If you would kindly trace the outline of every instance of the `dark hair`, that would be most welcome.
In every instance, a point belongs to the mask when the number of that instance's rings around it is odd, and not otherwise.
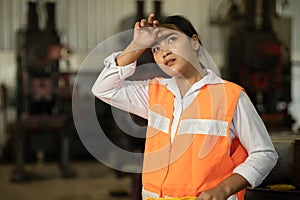
[[[193,26],[189,20],[182,16],[178,15],[172,15],[174,16],[169,16],[161,19],[159,22],[159,26],[162,27],[171,28],[171,27],[167,25],[174,25],[177,29],[185,34],[190,37],[192,37],[194,34],[198,36],[198,40],[201,45],[202,45],[201,41],[198,34],[196,30]]]

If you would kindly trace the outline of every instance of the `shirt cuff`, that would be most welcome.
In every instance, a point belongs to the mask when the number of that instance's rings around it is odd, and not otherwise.
[[[236,169],[234,169],[233,173],[239,174],[240,175],[246,179],[248,181],[252,188],[256,187],[257,186],[261,183],[261,180],[257,180],[257,179],[253,177],[253,173],[252,173],[248,171],[247,173],[246,169],[245,171],[242,166],[237,167]]]
[[[277,162],[278,157],[276,152],[266,152],[262,154],[264,155],[258,156],[261,157],[260,162],[255,162],[248,157],[245,162],[236,167],[233,171],[233,173],[235,173],[239,174],[245,178],[250,184],[252,188],[259,186],[263,181],[269,174],[276,164]],[[263,165],[260,163],[264,163]]]
[[[123,79],[125,79],[133,74],[134,74],[136,67],[136,61],[125,66],[117,66],[116,62],[116,58],[120,55],[122,51],[120,51],[118,52],[112,53],[112,54],[105,59],[104,58],[104,63],[105,67],[110,68],[116,68],[118,70],[120,78]]]

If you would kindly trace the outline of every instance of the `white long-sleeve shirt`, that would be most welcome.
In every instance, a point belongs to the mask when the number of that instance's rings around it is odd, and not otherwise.
[[[244,177],[253,187],[258,186],[266,177],[275,165],[277,161],[278,156],[275,150],[269,135],[263,122],[245,92],[241,92],[230,128],[231,139],[238,137],[241,143],[248,152],[248,156],[245,161],[234,169],[233,173],[237,173]],[[136,62],[126,66],[120,67],[116,65],[115,60],[119,52],[111,55],[104,60],[104,68],[93,85],[92,90],[93,94],[101,100],[121,109],[137,115],[146,119],[148,118],[148,80],[142,81],[129,81],[125,80],[135,72],[136,66]],[[207,69],[207,75],[191,87],[183,98],[181,95],[174,78],[160,80],[161,84],[165,84],[169,90],[175,95],[174,104],[174,109],[171,133],[171,138],[174,137],[178,122],[184,109],[188,107],[203,86],[207,84],[213,84],[223,82],[221,78],[217,76],[211,71]]]

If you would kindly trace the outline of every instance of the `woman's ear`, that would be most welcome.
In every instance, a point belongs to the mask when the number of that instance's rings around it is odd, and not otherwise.
[[[198,51],[200,47],[199,39],[197,35],[195,34],[192,36],[193,48],[195,51]]]

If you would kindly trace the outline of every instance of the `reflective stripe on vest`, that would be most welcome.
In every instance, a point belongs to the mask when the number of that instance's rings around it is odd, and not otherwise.
[[[182,113],[174,140],[170,144],[170,133],[174,108],[174,96],[165,86],[158,83],[158,81],[152,81],[149,85],[149,116],[144,158],[143,175],[143,186],[146,190],[157,194],[161,197],[168,196],[174,197],[197,196],[203,191],[215,186],[231,175],[234,168],[246,159],[247,155],[246,151],[240,144],[238,140],[235,140],[234,149],[230,143],[230,124],[234,115],[235,108],[242,88],[232,83],[228,82],[221,84],[209,85],[202,87],[199,93],[194,100]],[[239,200],[243,199],[244,190],[237,194]],[[231,151],[231,155],[227,154]]]
[[[168,134],[168,132],[170,124],[170,119],[161,115],[150,110],[149,113],[148,122],[148,126],[150,126],[154,128],[167,134]]]
[[[181,121],[179,127],[177,134],[202,134],[220,136],[226,136],[226,135],[228,124],[226,121],[215,120],[203,119],[187,119]]]

